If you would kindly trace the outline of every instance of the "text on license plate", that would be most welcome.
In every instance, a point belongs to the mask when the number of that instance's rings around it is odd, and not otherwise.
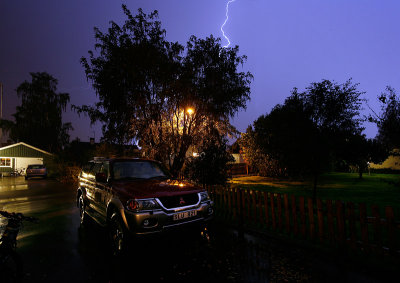
[[[197,215],[197,211],[195,210],[191,210],[193,211],[187,211],[179,213],[173,215],[173,220],[179,220],[187,218],[193,217]]]

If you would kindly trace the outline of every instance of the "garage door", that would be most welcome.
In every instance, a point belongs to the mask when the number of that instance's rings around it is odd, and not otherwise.
[[[43,158],[16,158],[15,161],[15,169],[17,170],[21,170],[21,168],[24,172],[28,165],[33,164],[43,164]]]

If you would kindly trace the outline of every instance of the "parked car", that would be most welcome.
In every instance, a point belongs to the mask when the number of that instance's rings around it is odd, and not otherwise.
[[[28,166],[25,173],[25,179],[27,179],[33,177],[39,177],[46,178],[47,176],[47,171],[46,167],[42,164],[30,164],[32,165],[28,165]]]
[[[144,235],[179,229],[179,227],[202,226],[212,219],[214,212],[214,205],[207,192],[203,188],[184,182],[173,179],[168,171],[157,161],[142,159],[118,158],[116,159],[96,159],[89,162],[82,170],[79,177],[79,186],[77,190],[77,205],[80,210],[80,222],[84,227],[89,217],[101,225],[108,228],[109,237],[114,254],[118,254],[125,250],[127,235]]]

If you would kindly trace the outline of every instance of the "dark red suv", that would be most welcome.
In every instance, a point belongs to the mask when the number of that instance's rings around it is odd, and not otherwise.
[[[100,224],[107,227],[115,253],[121,252],[124,248],[127,235],[132,234],[136,235],[156,233],[191,224],[204,224],[211,219],[214,213],[214,205],[205,190],[198,186],[172,179],[169,173],[159,162],[143,159],[131,159],[127,158],[105,159],[98,158],[90,162],[82,169],[79,179],[79,186],[77,192],[77,203],[80,210],[81,224],[85,224],[88,216]]]

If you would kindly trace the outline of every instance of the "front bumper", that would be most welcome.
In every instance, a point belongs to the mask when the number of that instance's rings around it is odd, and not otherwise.
[[[185,226],[189,226],[193,224],[204,224],[213,218],[214,212],[214,203],[210,200],[202,203],[194,207],[189,208],[185,210],[168,210],[162,209],[153,211],[139,212],[133,212],[125,210],[125,215],[127,228],[130,233],[137,235],[157,233]],[[184,215],[185,218],[174,220],[174,215],[178,214]]]

